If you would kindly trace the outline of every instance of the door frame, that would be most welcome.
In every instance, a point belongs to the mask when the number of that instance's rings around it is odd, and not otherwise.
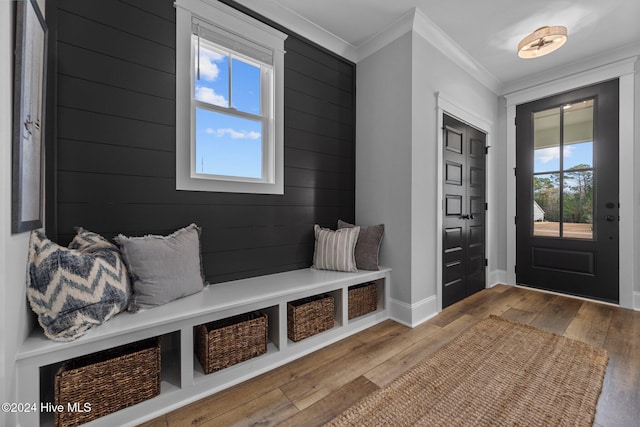
[[[634,286],[636,275],[634,261],[640,250],[636,251],[635,244],[638,229],[635,225],[636,212],[634,196],[638,189],[634,179],[634,165],[637,154],[634,148],[634,122],[635,118],[634,101],[635,92],[634,85],[636,56],[604,66],[505,95],[506,100],[507,164],[507,268],[504,279],[508,284],[516,284],[515,266],[516,262],[516,228],[514,220],[516,213],[516,180],[513,172],[516,165],[516,128],[515,123],[516,105],[522,104],[572,90],[617,78],[619,79],[619,172],[620,230],[626,230],[620,233],[619,246],[619,306],[634,309]],[[640,296],[636,296],[636,307],[640,308]]]
[[[436,284],[437,312],[442,312],[442,265],[443,261],[442,252],[443,244],[442,239],[444,192],[443,187],[444,183],[443,174],[444,145],[443,122],[443,115],[446,114],[475,128],[486,134],[485,146],[491,146],[493,138],[493,122],[479,114],[464,107],[462,103],[439,91],[435,92],[437,109],[437,198],[439,205],[437,212],[437,228],[439,237],[436,241],[436,262],[438,267],[436,273]],[[489,208],[485,217],[485,257],[489,260],[489,264],[485,269],[485,279],[486,287],[490,287],[496,284],[498,280],[490,280],[491,276],[490,272],[495,269],[497,254],[496,239],[489,238],[494,231],[493,226],[493,215],[489,215],[492,206],[496,206],[493,190],[495,163],[490,149],[485,159],[485,200]]]

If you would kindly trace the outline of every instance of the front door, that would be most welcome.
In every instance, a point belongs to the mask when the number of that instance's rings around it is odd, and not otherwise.
[[[516,110],[516,224],[517,231],[516,278],[518,284],[617,303],[619,298],[619,283],[618,256],[619,252],[618,201],[618,131],[618,79],[518,106]]]
[[[443,260],[442,307],[446,307],[486,287],[485,268],[485,178],[486,134],[445,114],[443,118],[444,146],[443,162],[444,182],[443,192],[444,196],[443,235]]]

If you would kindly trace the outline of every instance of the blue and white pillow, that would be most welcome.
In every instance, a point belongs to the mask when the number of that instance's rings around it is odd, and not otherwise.
[[[117,246],[111,243],[98,234],[79,228],[75,237],[67,249],[50,240],[40,231],[33,231],[30,236],[27,278],[27,296],[32,309],[38,316],[38,320],[48,338],[55,341],[70,341],[80,337],[93,327],[106,321],[126,308],[131,291],[129,277]]]

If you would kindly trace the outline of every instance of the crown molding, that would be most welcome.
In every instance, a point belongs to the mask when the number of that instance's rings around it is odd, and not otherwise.
[[[415,9],[413,28],[415,32],[421,36],[451,60],[482,84],[493,92],[497,94],[502,84],[500,80],[491,73],[478,62],[465,50],[432,21],[419,9]]]
[[[572,88],[577,88],[594,84],[626,75],[635,73],[635,64],[638,58],[634,56],[600,66],[587,69],[583,69],[579,72],[559,77],[531,87],[527,87],[521,90],[508,93],[503,95],[506,99],[507,105],[517,105],[563,92]]]
[[[413,30],[482,84],[495,93],[499,91],[501,82],[481,65],[467,52],[417,8],[410,10],[390,25],[361,44],[357,46],[351,44],[275,1],[245,0],[236,0],[236,2],[280,24],[294,32],[355,63],[359,62],[397,39],[408,32]]]
[[[358,59],[357,51],[356,47],[293,11],[283,6],[278,1],[244,0],[234,0],[238,3],[298,34],[340,56],[355,63]]]
[[[401,17],[384,30],[369,39],[357,47],[357,57],[359,61],[376,52],[408,32],[412,30],[423,38],[456,64],[478,81],[493,92],[498,93],[502,83],[492,74],[481,65],[466,51],[432,21],[418,8],[414,8]]]
[[[628,60],[633,62],[633,58],[640,56],[640,42],[635,43],[612,50],[604,54],[592,56],[572,63],[568,65],[547,70],[543,73],[536,73],[525,78],[506,83],[502,87],[499,94],[508,97],[512,94],[525,91],[532,88],[550,83],[554,81],[580,74],[586,71],[597,69]]]
[[[414,26],[415,9],[407,12],[387,27],[371,37],[358,46],[357,47],[357,56],[358,62],[373,54],[412,30]]]

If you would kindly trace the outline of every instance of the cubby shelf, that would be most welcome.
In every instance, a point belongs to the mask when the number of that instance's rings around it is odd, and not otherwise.
[[[162,352],[161,393],[154,398],[95,420],[85,425],[92,426],[135,425],[266,372],[387,319],[390,283],[390,268],[382,268],[378,271],[362,271],[350,273],[304,269],[212,285],[199,293],[156,308],[135,313],[122,313],[75,341],[67,343],[56,343],[45,338],[39,326],[30,334],[17,355],[18,401],[37,403],[51,401],[53,376],[57,365],[66,360],[154,336],[162,336]],[[193,326],[255,310],[265,311],[269,319],[267,353],[210,374],[205,375],[193,351],[194,341]],[[335,297],[335,326],[331,329],[297,342],[287,339],[287,302],[328,292]],[[347,321],[348,287],[372,281],[377,282],[378,310]],[[19,426],[53,425],[53,417],[49,414],[23,413],[18,415]]]

